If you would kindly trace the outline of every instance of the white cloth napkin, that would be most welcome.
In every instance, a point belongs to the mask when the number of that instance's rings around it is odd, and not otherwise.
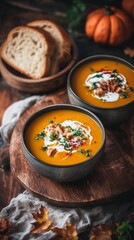
[[[14,103],[8,107],[3,116],[1,128],[0,126],[0,133],[5,143],[9,143],[11,134],[14,127],[16,123],[19,119],[19,118],[26,109],[27,109],[42,97],[39,96],[32,96],[27,98],[23,100],[21,100],[19,101]]]
[[[37,212],[40,208],[41,205],[45,206],[49,212],[50,219],[53,223],[53,226],[61,227],[65,227],[66,223],[70,222],[77,227],[79,233],[84,231],[92,225],[102,224],[106,222],[120,220],[124,216],[134,213],[134,198],[130,199],[121,203],[120,204],[120,200],[115,203],[110,203],[105,205],[94,207],[93,206],[86,208],[68,208],[58,207],[51,205],[44,201],[36,197],[32,194],[25,190],[22,194],[20,194],[15,198],[13,198],[8,206],[1,210],[0,215],[3,216],[12,222],[14,233],[10,235],[10,239],[17,240],[30,240],[34,239],[41,240],[48,240],[53,238],[53,234],[52,231],[45,232],[45,231],[35,235],[29,235],[29,233],[33,227],[31,223],[34,222],[32,215],[33,212]],[[6,110],[2,121],[2,125],[0,128],[0,132],[2,137],[4,141],[9,143],[10,137],[13,129],[16,123],[23,112],[29,107],[37,101],[41,99],[40,96],[33,96],[26,99],[17,102],[13,104]]]

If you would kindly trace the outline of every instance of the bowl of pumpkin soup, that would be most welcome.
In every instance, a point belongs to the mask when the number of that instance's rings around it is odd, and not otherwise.
[[[91,111],[97,115],[106,126],[118,124],[125,121],[132,115],[134,108],[134,66],[125,60],[114,56],[106,55],[96,55],[87,58],[81,61],[74,66],[69,74],[68,79],[68,84],[67,86],[69,99],[72,104],[78,105],[87,109]]]
[[[22,133],[22,146],[24,154],[27,160],[30,164],[32,168],[40,174],[47,178],[62,182],[71,181],[77,180],[84,177],[89,174],[91,170],[95,167],[99,160],[100,162],[104,151],[105,141],[105,131],[103,125],[96,115],[89,111],[77,106],[68,104],[58,104],[56,105],[52,105],[44,108],[35,113],[28,119],[24,125]]]

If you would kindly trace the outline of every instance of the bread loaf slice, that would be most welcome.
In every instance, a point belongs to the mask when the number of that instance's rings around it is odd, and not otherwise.
[[[15,27],[12,31],[9,32],[7,39],[3,45],[2,44],[1,53],[1,58],[9,65],[16,70],[26,75],[27,77],[35,79],[39,79],[45,76],[47,76],[50,70],[51,64],[51,60],[54,50],[54,41],[50,34],[44,31],[39,30],[26,26]]]
[[[62,27],[55,23],[49,20],[37,20],[39,21],[34,21],[27,24],[29,26],[35,27],[39,27],[43,29],[49,33],[50,33],[53,38],[55,39],[56,43],[56,48],[57,50],[55,54],[55,59],[53,60],[53,64],[52,67],[54,72],[58,66],[61,68],[65,67],[70,60],[71,58],[71,52],[72,42],[68,34],[64,31]],[[56,63],[56,67],[55,65]]]

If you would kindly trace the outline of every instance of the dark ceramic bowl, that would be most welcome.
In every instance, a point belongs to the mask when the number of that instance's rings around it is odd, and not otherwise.
[[[12,87],[18,90],[31,93],[41,93],[39,92],[47,93],[59,88],[60,87],[65,85],[67,79],[68,73],[76,62],[78,55],[78,51],[76,45],[72,39],[72,57],[69,63],[61,70],[57,73],[53,75],[36,80],[34,79],[30,79],[21,74],[10,67],[1,59],[0,60],[0,70],[3,77],[6,82]]]
[[[105,143],[105,131],[103,126],[101,122],[94,114],[89,111],[77,106],[66,104],[58,104],[56,105],[52,105],[44,108],[35,113],[25,122],[22,133],[22,146],[24,154],[27,160],[33,168],[36,171],[47,178],[62,182],[65,182],[77,180],[84,177],[90,173],[90,172],[101,159],[102,155],[104,151]],[[26,145],[25,138],[25,134],[30,123],[41,115],[50,111],[57,110],[59,109],[63,109],[63,110],[67,109],[76,111],[81,112],[91,117],[99,126],[102,131],[102,144],[100,148],[96,154],[85,161],[81,163],[72,165],[62,166],[55,165],[44,162],[32,155],[30,151],[28,149]]]
[[[134,71],[134,66],[128,62],[118,57],[107,55],[96,55],[87,58],[81,61],[74,66],[70,72],[68,76],[67,88],[68,92],[69,99],[71,104],[74,104],[82,107],[91,111],[99,117],[102,122],[105,126],[109,126],[121,123],[126,121],[131,116],[134,111],[134,100],[127,104],[119,107],[109,108],[98,107],[85,101],[81,97],[77,95],[73,87],[73,79],[72,77],[74,73],[78,68],[82,66],[86,63],[96,60],[112,60],[123,64],[127,66]],[[75,79],[75,83],[77,80],[78,79]]]

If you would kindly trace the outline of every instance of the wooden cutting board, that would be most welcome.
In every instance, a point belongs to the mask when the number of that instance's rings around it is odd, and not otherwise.
[[[45,199],[47,201],[53,203],[57,205],[66,206],[82,206],[89,205],[95,203],[101,203],[110,200],[114,199],[114,198],[130,191],[134,190],[134,116],[126,123],[117,127],[106,129],[106,146],[104,155],[100,162],[97,166],[95,170],[87,177],[81,180],[75,182],[67,183],[59,183],[55,181],[50,180],[40,175],[34,171],[28,163],[26,159],[23,154],[21,144],[21,134],[23,125],[26,119],[32,114],[36,111],[48,105],[60,103],[67,103],[68,101],[67,95],[65,90],[61,90],[55,94],[45,97],[40,101],[27,110],[22,116],[16,125],[12,134],[10,148],[10,153],[11,169],[13,174],[21,183],[25,188]]]

